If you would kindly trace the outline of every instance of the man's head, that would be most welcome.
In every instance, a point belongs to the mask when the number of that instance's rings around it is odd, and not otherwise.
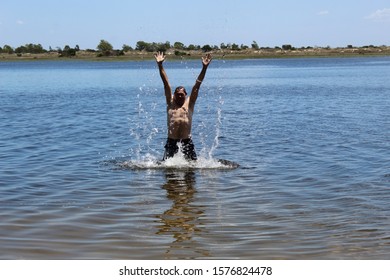
[[[186,99],[187,93],[184,87],[182,86],[180,86],[175,89],[173,98],[175,103],[180,107],[183,106],[184,103]]]

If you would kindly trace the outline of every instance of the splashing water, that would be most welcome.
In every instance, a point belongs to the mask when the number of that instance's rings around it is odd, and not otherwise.
[[[210,159],[212,158],[215,151],[218,148],[219,144],[220,133],[222,122],[222,111],[221,107],[223,104],[223,100],[221,96],[219,96],[219,105],[221,105],[217,107],[217,118],[215,126],[215,135],[214,140],[211,147],[208,152],[208,158]]]
[[[156,157],[150,154],[146,155],[140,159],[114,162],[117,166],[123,169],[176,169],[180,170],[197,169],[217,169],[221,170],[234,169],[240,166],[233,162],[211,158],[207,158],[201,157],[196,161],[190,161],[186,160],[184,155],[180,150],[174,157],[161,161]]]
[[[130,127],[130,134],[133,138],[135,146],[134,148],[130,149],[132,157],[141,158],[143,153],[155,153],[156,150],[153,144],[154,139],[160,131],[157,125],[154,114],[156,110],[157,105],[156,101],[151,100],[151,101],[146,103],[148,107],[144,105],[141,99],[148,97],[152,94],[157,92],[157,89],[153,89],[147,88],[144,86],[139,88],[140,93],[137,94],[137,101],[136,113],[133,118],[129,118]]]
[[[118,165],[123,168],[140,169],[167,168],[190,169],[217,169],[236,168],[238,165],[234,163],[214,158],[214,154],[219,145],[219,139],[221,134],[222,116],[222,106],[224,102],[222,98],[222,87],[212,88],[204,87],[202,95],[198,98],[196,115],[200,123],[192,130],[195,132],[194,141],[199,140],[201,145],[197,150],[199,151],[197,161],[190,162],[186,160],[182,152],[178,152],[175,156],[161,162],[166,132],[166,117],[165,106],[158,106],[156,100],[161,99],[160,92],[157,88],[149,87],[143,85],[140,89],[137,95],[136,112],[129,120],[131,126],[130,133],[134,141],[133,146],[130,150],[130,160],[123,161]]]

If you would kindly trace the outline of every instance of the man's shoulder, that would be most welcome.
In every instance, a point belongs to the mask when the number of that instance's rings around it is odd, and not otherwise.
[[[169,102],[167,102],[166,107],[167,105],[167,109],[174,109],[175,107],[175,106],[172,100]]]

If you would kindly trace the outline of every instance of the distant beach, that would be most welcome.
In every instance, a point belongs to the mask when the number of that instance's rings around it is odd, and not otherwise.
[[[317,47],[307,47],[287,49],[277,48],[262,48],[256,49],[250,48],[243,50],[235,50],[225,49],[211,50],[215,58],[224,59],[250,59],[273,58],[304,57],[346,57],[369,56],[390,56],[390,46],[374,46],[354,47],[350,46],[343,48]],[[106,60],[113,61],[149,60],[153,59],[153,52],[134,50],[123,52],[119,55],[114,54],[110,55],[100,55],[99,51],[83,50],[78,50],[74,56],[66,57],[62,56],[56,51],[51,51],[37,54],[29,53],[18,54],[14,53],[10,54],[4,53],[0,54],[0,61],[38,60],[93,60],[102,61]],[[205,51],[199,50],[183,51],[172,48],[165,51],[170,59],[197,59],[203,55]]]

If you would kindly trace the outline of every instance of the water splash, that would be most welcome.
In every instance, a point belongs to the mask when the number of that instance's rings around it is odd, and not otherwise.
[[[133,143],[135,147],[130,149],[131,153],[130,155],[138,159],[142,157],[142,154],[149,153],[155,153],[156,149],[154,146],[154,140],[160,131],[157,123],[155,119],[155,113],[157,105],[157,102],[153,100],[149,100],[149,97],[157,92],[157,89],[149,88],[145,86],[139,87],[139,92],[137,95],[137,102],[136,113],[133,118],[129,118],[130,130],[129,128],[130,135],[134,141]],[[146,102],[142,101],[146,98]]]
[[[144,85],[138,88],[138,94],[136,95],[135,112],[129,120],[131,126],[130,131],[130,135],[132,138],[132,146],[129,150],[131,159],[123,163],[123,167],[128,168],[194,168],[205,169],[209,168],[216,169],[233,167],[229,163],[223,164],[222,161],[215,158],[215,154],[220,144],[222,121],[222,107],[224,103],[222,96],[223,86],[211,87],[204,85],[201,94],[198,99],[195,115],[196,120],[193,129],[193,138],[197,148],[198,158],[197,162],[188,162],[181,153],[163,162],[161,161],[166,134],[166,117],[165,106],[158,106],[159,102],[163,102],[163,95],[158,88],[150,87]],[[194,71],[192,67],[189,71]]]
[[[224,103],[221,93],[223,88],[218,88],[215,90],[209,90],[205,97],[207,106],[206,107],[206,112],[198,111],[199,114],[204,114],[205,116],[202,121],[198,124],[197,128],[199,131],[199,140],[200,138],[202,148],[200,152],[200,155],[206,158],[212,159],[214,156],[216,151],[219,146],[219,140],[221,136],[222,124],[222,106]]]
[[[211,158],[212,158],[215,151],[218,148],[219,144],[219,140],[221,132],[222,118],[222,110],[221,106],[223,105],[223,101],[222,96],[219,96],[219,102],[218,102],[220,106],[217,107],[217,117],[215,127],[215,135],[213,143],[208,153],[208,157]]]
[[[201,169],[226,170],[230,169],[234,169],[239,167],[239,165],[233,162],[212,158],[199,157],[197,161],[190,161],[186,160],[184,155],[182,152],[178,152],[175,156],[164,161],[159,160],[155,155],[147,154],[140,159],[133,159],[121,161],[122,160],[115,161],[114,164],[118,167],[122,169],[130,169],[134,170],[147,169],[173,169],[178,170]]]

